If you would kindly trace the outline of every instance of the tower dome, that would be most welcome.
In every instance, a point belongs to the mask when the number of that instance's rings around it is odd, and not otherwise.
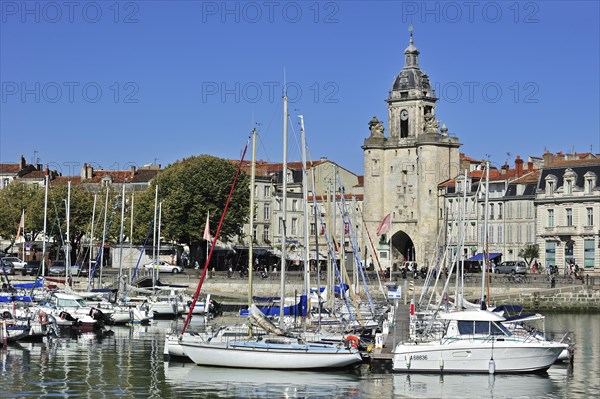
[[[396,77],[392,87],[392,91],[406,91],[416,89],[420,92],[428,94],[432,92],[428,75],[421,70],[418,63],[418,55],[420,54],[418,50],[414,45],[413,35],[411,30],[409,46],[404,50],[405,59],[405,63],[403,68]]]

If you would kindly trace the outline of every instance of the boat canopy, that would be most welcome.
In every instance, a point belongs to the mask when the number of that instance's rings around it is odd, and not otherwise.
[[[477,253],[477,254],[466,260],[469,261],[482,261],[484,256],[484,254],[482,253]],[[489,257],[487,257],[491,260],[496,258],[502,256],[502,253],[489,253]]]
[[[445,313],[440,313],[439,318],[446,320],[473,321],[504,321],[505,318],[495,313],[486,310],[476,309],[471,310],[467,310]]]

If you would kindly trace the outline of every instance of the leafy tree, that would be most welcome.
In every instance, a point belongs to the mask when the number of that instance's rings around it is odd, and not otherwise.
[[[71,245],[71,252],[70,257],[73,264],[77,261],[77,255],[80,251],[81,241],[83,237],[89,234],[93,207],[93,195],[84,188],[78,185],[71,185],[69,221],[69,236],[68,240]],[[66,207],[68,196],[68,189],[67,185],[57,185],[51,187],[49,194],[48,205],[48,235],[54,239],[54,242],[58,243],[62,246],[67,240],[66,234],[67,232]]]
[[[135,201],[135,223],[136,227],[135,238],[137,242],[143,243],[154,216],[154,206],[155,188],[158,184],[158,201],[162,203],[161,234],[165,239],[188,245],[193,256],[197,254],[203,242],[203,235],[207,212],[210,212],[211,234],[214,235],[225,206],[237,168],[237,163],[207,155],[200,155],[181,160],[169,166],[152,182],[150,187]],[[243,225],[248,219],[249,201],[249,177],[241,171],[220,234],[220,240],[225,241],[241,234]],[[147,245],[153,245],[150,238]]]
[[[524,259],[529,268],[534,259],[538,258],[539,256],[539,246],[536,244],[530,243],[528,243],[519,251],[518,256]]]
[[[43,231],[43,206],[44,190],[40,190],[38,186],[18,182],[14,182],[9,185],[0,191],[0,232],[1,236],[11,241],[10,245],[3,249],[8,252],[13,247],[20,220],[23,210],[25,210],[25,231],[20,234],[31,233],[30,240],[35,240],[39,234]]]

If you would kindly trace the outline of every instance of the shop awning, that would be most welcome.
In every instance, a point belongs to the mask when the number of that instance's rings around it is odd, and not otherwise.
[[[483,253],[479,253],[468,259],[468,261],[482,261],[484,256],[484,254]],[[502,253],[489,253],[489,260],[502,256]]]

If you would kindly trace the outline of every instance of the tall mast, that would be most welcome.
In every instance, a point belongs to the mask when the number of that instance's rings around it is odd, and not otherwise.
[[[102,287],[102,277],[104,253],[104,246],[107,232],[106,229],[107,219],[108,207],[108,203],[109,187],[107,184],[106,188],[106,192],[104,212],[103,234],[102,239],[102,245],[100,251],[101,251],[100,264],[100,266],[99,287]]]
[[[70,228],[70,204],[71,186],[71,182],[69,179],[67,186],[67,191],[66,214],[66,232],[65,255],[65,263],[66,265],[65,270],[66,284],[69,290],[71,288],[69,281],[71,261]]]
[[[303,183],[302,181],[303,193],[304,210],[303,214],[304,234],[304,257],[304,282],[303,289],[307,302],[306,307],[308,307],[310,274],[309,261],[309,226],[308,213],[309,215],[308,206],[308,180],[306,163],[307,159],[306,148],[306,140],[303,115],[299,115],[300,122],[302,163],[303,169]],[[306,326],[306,321],[303,317],[303,321],[304,329]]]
[[[44,238],[42,252],[42,277],[46,276],[45,275],[45,267],[46,269],[45,262],[46,252],[47,230],[47,209],[48,199],[49,181],[49,177],[47,174],[45,177],[45,190],[44,207],[44,211],[43,232]]]
[[[91,279],[93,278],[92,271],[92,264],[93,240],[94,228],[97,199],[97,194],[94,194],[94,198],[93,207],[92,217],[90,229],[89,253],[88,262],[88,274],[91,284]]]
[[[286,255],[286,246],[287,236],[286,231],[287,219],[287,145],[288,133],[287,129],[288,109],[287,89],[284,82],[283,103],[283,154],[282,177],[283,182],[282,189],[283,190],[282,197],[282,233],[281,268],[280,291],[280,303],[279,324],[282,329],[284,326],[284,316],[285,294]]]
[[[123,265],[122,266],[123,256],[123,246],[124,226],[124,222],[125,200],[125,185],[124,182],[122,186],[121,209],[121,216],[120,231],[119,242],[120,246],[119,257],[119,280],[118,278],[119,286],[121,283],[121,278],[123,270],[122,271]]]
[[[156,275],[156,280],[159,280],[159,271],[158,262],[160,261],[160,257],[161,237],[161,231],[162,209],[162,200],[159,204],[158,219],[158,235],[157,240],[158,238],[157,251],[157,257],[158,263],[156,260],[155,263],[155,274],[153,271],[153,276]]]
[[[249,244],[248,267],[249,272],[248,275],[249,280],[248,285],[248,310],[252,306],[253,286],[252,287],[253,279],[253,252],[254,230],[254,220],[255,184],[255,172],[256,150],[256,129],[253,129],[252,134],[252,153],[251,172],[250,195],[250,239]],[[249,323],[249,336],[252,337],[252,330],[251,323]]]
[[[153,238],[153,257],[152,261],[156,264],[156,239],[157,219],[158,197],[158,183],[155,188],[155,196],[154,207]]]
[[[488,204],[489,196],[488,198],[489,186],[489,161],[486,161],[486,176],[484,208],[484,222],[483,245],[483,251],[482,249],[483,257],[482,284],[481,297],[481,303],[484,304],[485,292],[485,280],[487,271],[488,259],[487,260],[488,254]],[[489,295],[488,298],[489,301]]]
[[[130,255],[132,252],[133,230],[134,216],[134,192],[132,189],[131,196],[131,201],[130,230],[129,245],[130,251]],[[129,263],[128,274],[128,279],[131,279],[131,262]]]

